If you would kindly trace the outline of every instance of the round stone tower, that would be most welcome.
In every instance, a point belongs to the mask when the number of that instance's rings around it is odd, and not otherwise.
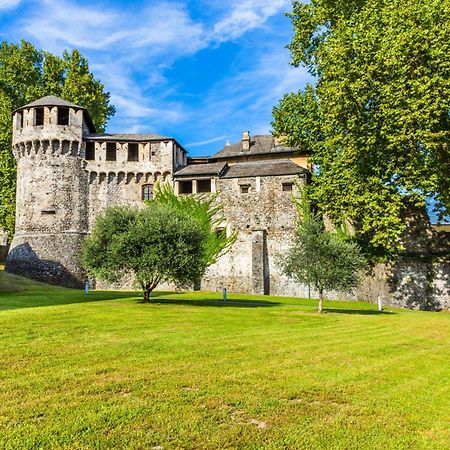
[[[71,287],[82,287],[85,276],[79,262],[82,242],[87,232],[87,177],[84,167],[84,157],[83,134],[95,131],[90,118],[85,108],[67,102],[57,97],[48,96],[24,106],[13,113],[13,150],[17,166],[16,227],[14,236],[7,259],[6,270],[10,272],[51,283]]]

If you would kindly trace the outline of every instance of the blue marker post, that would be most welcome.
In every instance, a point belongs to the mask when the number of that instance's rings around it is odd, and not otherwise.
[[[225,288],[223,288],[223,301],[226,302],[227,300],[227,289]]]
[[[88,295],[89,291],[89,280],[86,280],[84,288],[85,295]]]

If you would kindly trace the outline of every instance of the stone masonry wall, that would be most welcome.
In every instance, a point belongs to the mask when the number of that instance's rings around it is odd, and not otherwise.
[[[82,130],[83,118],[83,111],[70,108],[70,125],[57,125],[57,108],[46,108],[44,110],[44,125],[35,126],[33,120],[33,109],[23,111],[23,123],[18,123],[17,113],[14,117],[13,150],[17,163],[16,230],[7,259],[6,270],[11,272],[41,280],[70,287],[82,287],[85,276],[79,262],[79,258],[82,241],[87,232],[87,178],[83,166]]]
[[[292,183],[296,176],[269,176],[271,177],[225,178],[216,180],[217,189],[220,193],[220,200],[223,204],[229,233],[233,230],[238,231],[238,237],[236,242],[229,252],[221,257],[218,262],[209,268],[201,284],[201,289],[216,291],[225,287],[231,292],[241,292],[280,295],[290,295],[293,283],[280,273],[276,263],[277,254],[287,249],[292,239],[295,228],[296,212],[291,200],[291,191],[283,191],[283,183]],[[241,193],[241,185],[249,185],[249,193]],[[301,178],[301,182],[306,181]],[[300,292],[304,292],[303,287]]]
[[[86,161],[85,169],[88,175],[88,192],[89,230],[94,225],[97,214],[108,206],[119,205],[128,205],[143,206],[142,189],[144,185],[154,185],[157,181],[171,182],[174,168],[173,154],[174,148],[173,140],[165,142],[149,142],[139,144],[139,161],[127,161],[128,143],[117,144],[117,161],[106,161],[106,143],[96,142],[96,161]]]
[[[4,261],[6,258],[9,248],[7,236],[6,232],[4,232],[1,228],[0,231],[0,261]]]

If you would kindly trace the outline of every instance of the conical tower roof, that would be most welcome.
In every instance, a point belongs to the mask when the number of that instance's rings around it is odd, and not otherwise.
[[[17,109],[13,113],[13,114],[24,109],[39,107],[66,107],[73,108],[77,110],[83,110],[83,114],[85,122],[86,122],[91,133],[95,133],[96,131],[95,127],[89,114],[86,108],[67,101],[53,95],[49,95],[36,100]]]
[[[50,95],[36,100],[32,102],[17,109],[16,112],[22,109],[26,109],[36,107],[51,106],[55,106],[68,107],[85,110],[86,108],[64,100],[56,96]]]

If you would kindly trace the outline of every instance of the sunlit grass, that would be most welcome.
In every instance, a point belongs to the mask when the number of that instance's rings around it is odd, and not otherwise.
[[[449,314],[395,310],[380,315],[373,304],[328,301],[325,315],[316,314],[316,300],[235,295],[229,295],[227,304],[221,301],[221,294],[199,293],[156,293],[151,304],[141,304],[139,293],[107,292],[83,293],[37,283],[0,272],[0,448],[129,448],[144,449],[152,447],[202,449],[228,448],[359,449],[446,449],[450,439],[448,418],[449,390]]]

